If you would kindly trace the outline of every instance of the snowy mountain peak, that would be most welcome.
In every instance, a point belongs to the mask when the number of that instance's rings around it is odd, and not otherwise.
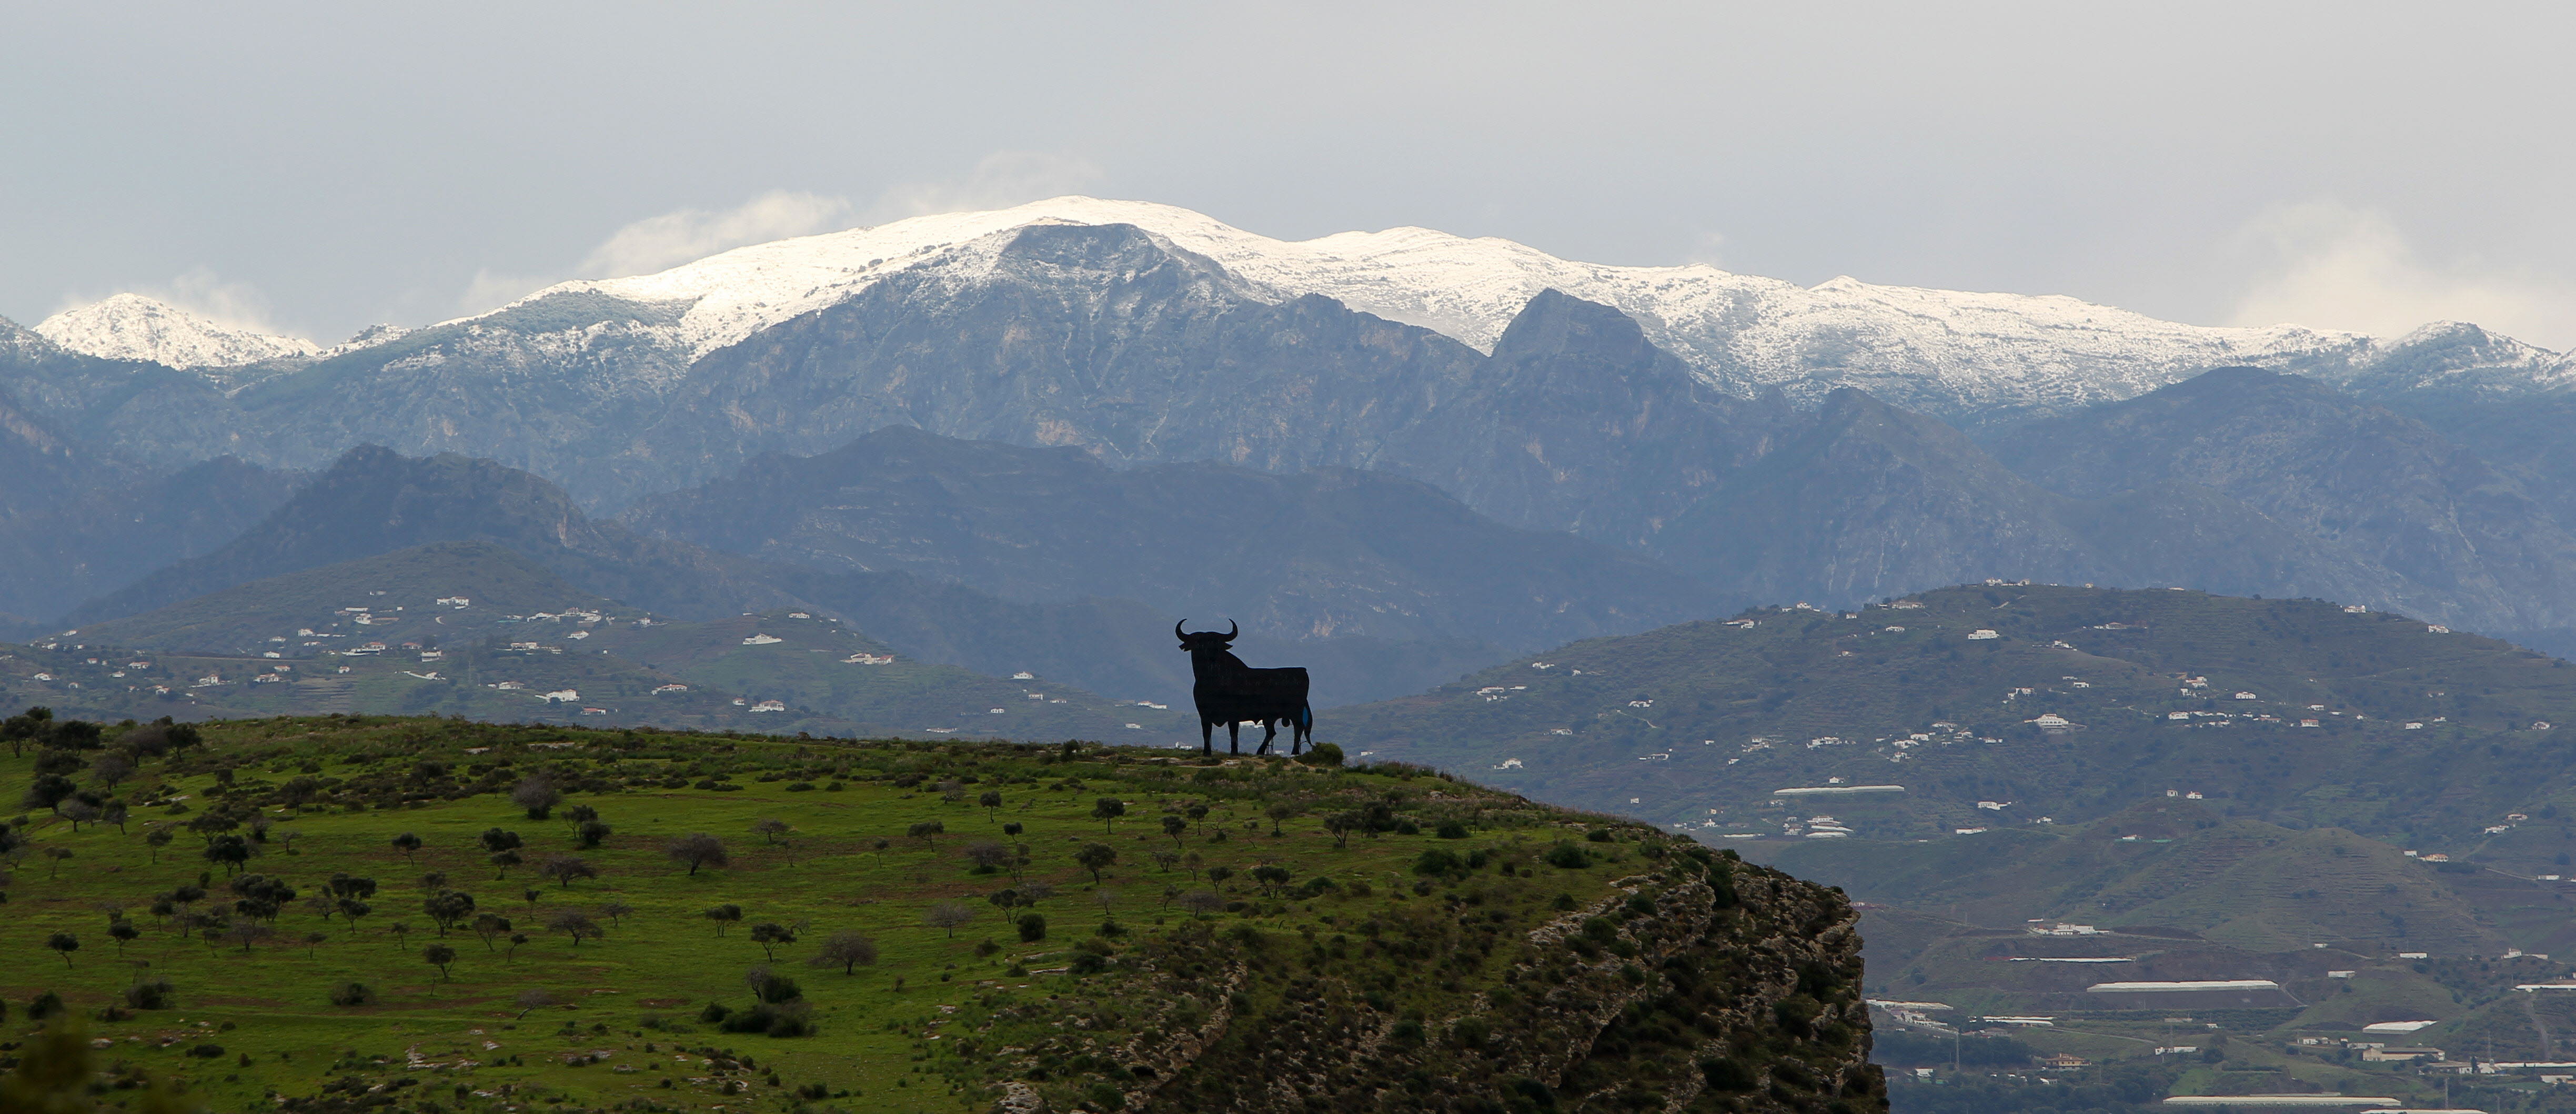
[[[1990,412],[2053,411],[2135,396],[2217,366],[2248,364],[2336,377],[2384,359],[2391,346],[2364,335],[2294,326],[2208,327],[2166,321],[2065,296],[1967,292],[1873,285],[1845,275],[1812,287],[1700,266],[1613,266],[1565,260],[1513,241],[1408,226],[1289,242],[1245,231],[1182,207],[1069,195],[1000,210],[940,214],[738,248],[652,275],[559,284],[514,305],[567,293],[594,293],[651,305],[687,307],[665,335],[692,359],[796,316],[843,301],[883,278],[952,254],[945,250],[1012,229],[1041,224],[1131,224],[1213,260],[1262,296],[1325,295],[1366,313],[1431,329],[1487,352],[1529,300],[1547,288],[1619,309],[1716,387],[1749,396],[1776,386],[1803,403],[1841,387],[1860,387],[1893,404],[1952,418]]]
[[[104,300],[53,315],[33,326],[34,331],[65,350],[108,359],[149,361],[180,369],[227,368],[285,357],[310,356],[322,351],[319,345],[299,337],[270,334],[229,326],[141,295],[121,293]]]

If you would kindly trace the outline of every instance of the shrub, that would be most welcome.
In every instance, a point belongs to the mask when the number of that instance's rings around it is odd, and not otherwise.
[[[1036,942],[1044,940],[1047,934],[1047,921],[1041,914],[1029,913],[1018,918],[1016,925],[1019,939],[1023,942]]]
[[[1596,828],[1589,831],[1586,836],[1587,841],[1606,843],[1615,841],[1615,836],[1611,831],[1605,828]]]
[[[1721,1092],[1738,1092],[1752,1089],[1757,1081],[1752,1070],[1734,1058],[1716,1057],[1701,1060],[1699,1066],[1710,1090]]]
[[[720,1023],[726,1020],[731,1013],[730,1008],[720,1003],[711,1001],[700,1011],[698,1018],[701,1022],[710,1023]]]
[[[1464,823],[1454,820],[1447,820],[1440,823],[1434,832],[1437,838],[1447,840],[1468,838],[1470,834]]]
[[[1543,860],[1550,865],[1570,870],[1583,869],[1591,865],[1591,856],[1582,848],[1569,841],[1560,840],[1544,855]]]
[[[1311,746],[1305,754],[1298,756],[1295,760],[1303,764],[1320,767],[1341,767],[1345,761],[1345,753],[1338,745],[1330,743],[1318,743]]]
[[[1432,848],[1424,851],[1417,857],[1412,866],[1413,873],[1429,876],[1441,876],[1464,873],[1466,864],[1456,855],[1442,848]]]
[[[154,1010],[173,1008],[175,1004],[175,988],[166,978],[129,986],[123,993],[126,1003],[135,1009]]]
[[[216,1058],[225,1055],[225,1050],[222,1046],[210,1043],[194,1046],[188,1050],[187,1055],[195,1057],[208,1058]]]
[[[775,1038],[807,1036],[814,1032],[808,1008],[801,1001],[784,1005],[758,1004],[744,1010],[731,1012],[718,1023],[722,1031],[732,1033],[759,1033]]]
[[[361,1006],[371,1004],[375,999],[375,993],[364,984],[352,981],[335,986],[329,993],[329,1000],[333,1005],[347,1007]]]

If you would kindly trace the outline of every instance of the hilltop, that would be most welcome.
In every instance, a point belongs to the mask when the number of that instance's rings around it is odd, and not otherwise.
[[[1884,1110],[1868,1047],[1851,908],[1836,894],[1630,823],[1562,811],[1405,767],[1183,759],[1079,743],[1043,746],[870,742],[337,716],[108,727],[14,718],[0,785],[37,803],[9,832],[19,861],[0,928],[0,996],[87,1025],[106,1079],[178,1078],[207,1105],[314,1111],[674,1110],[777,1105],[813,1110],[1474,1110]]]

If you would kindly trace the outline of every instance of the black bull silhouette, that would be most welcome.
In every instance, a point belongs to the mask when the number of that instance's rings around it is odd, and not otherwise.
[[[1239,626],[1229,621],[1229,632],[1184,632],[1182,622],[1174,626],[1181,649],[1190,653],[1194,677],[1193,696],[1202,724],[1203,754],[1213,754],[1212,729],[1221,723],[1228,728],[1230,752],[1239,754],[1240,723],[1249,721],[1262,723],[1266,731],[1256,754],[1268,753],[1283,720],[1292,730],[1292,757],[1312,738],[1313,714],[1308,698],[1309,681],[1306,669],[1300,667],[1253,669],[1231,653],[1230,644],[1239,634]]]

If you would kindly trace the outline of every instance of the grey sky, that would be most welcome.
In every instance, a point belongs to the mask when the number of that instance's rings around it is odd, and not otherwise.
[[[1412,224],[1520,240],[1565,257],[1616,263],[1708,262],[1810,284],[1844,273],[1874,282],[2067,294],[2201,323],[2276,319],[2392,332],[2431,317],[2471,317],[2553,348],[2576,347],[2576,92],[2563,71],[2576,20],[2569,5],[2066,6],[1777,5],[1351,6],[582,5],[238,6],[16,6],[0,51],[0,314],[27,324],[76,300],[139,289],[331,340],[378,319],[414,325],[481,308],[530,284],[698,245],[1072,192],[1166,201],[1277,237]]]

